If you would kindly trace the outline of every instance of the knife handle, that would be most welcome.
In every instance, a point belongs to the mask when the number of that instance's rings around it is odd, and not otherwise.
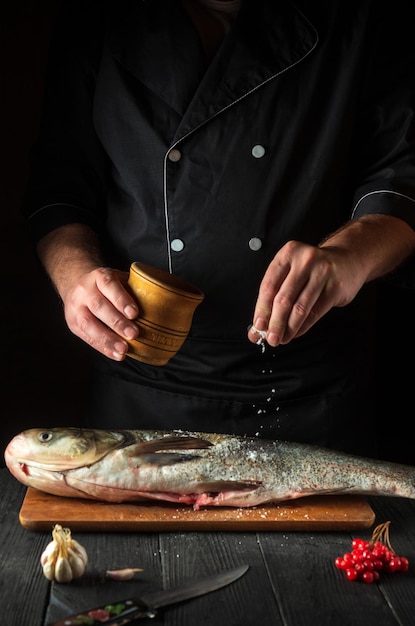
[[[156,614],[155,610],[148,606],[145,602],[140,599],[135,598],[121,601],[114,604],[108,604],[69,616],[57,621],[49,623],[48,626],[102,626],[102,624],[114,626],[121,626],[139,618],[154,618]]]

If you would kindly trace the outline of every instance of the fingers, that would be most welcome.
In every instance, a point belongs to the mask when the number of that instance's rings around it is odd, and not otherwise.
[[[125,357],[128,351],[128,342],[118,335],[111,332],[105,325],[101,323],[89,311],[86,307],[79,311],[75,323],[72,323],[69,317],[67,319],[68,326],[73,333],[93,348],[104,355],[113,360],[122,361]]]
[[[267,270],[261,283],[253,320],[253,325],[248,333],[248,338],[254,342],[259,342],[259,335],[266,333],[265,337],[268,344],[275,347],[281,344],[285,344],[304,333],[331,308],[328,287],[331,281],[332,265],[325,254],[319,249],[309,245],[292,241],[285,245],[274,258]]]
[[[135,325],[130,322],[138,316],[138,306],[126,289],[127,281],[127,275],[121,272],[107,268],[99,268],[95,277],[96,282],[97,292],[95,298],[91,300],[91,312],[109,327],[119,334],[130,339],[135,335]]]
[[[64,301],[66,322],[73,333],[104,355],[114,360],[120,361],[124,359],[129,348],[127,340],[137,339],[138,333],[138,327],[133,320],[138,316],[138,307],[125,287],[127,283],[127,274],[108,268],[98,268],[85,274],[79,282],[69,293]]]

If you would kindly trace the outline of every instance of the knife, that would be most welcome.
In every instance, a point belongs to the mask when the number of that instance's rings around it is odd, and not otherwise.
[[[49,623],[48,626],[98,626],[102,624],[116,626],[121,626],[139,618],[154,618],[159,608],[184,601],[202,595],[209,593],[230,584],[238,579],[247,572],[250,566],[244,565],[237,568],[230,570],[178,587],[151,593],[139,598],[131,598],[110,603],[72,615],[57,621]]]

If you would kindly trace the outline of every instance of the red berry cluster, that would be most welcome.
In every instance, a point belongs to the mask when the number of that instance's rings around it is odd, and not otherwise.
[[[369,541],[358,538],[352,539],[352,551],[345,553],[341,558],[340,556],[335,559],[335,566],[339,569],[345,571],[347,579],[351,581],[360,580],[366,583],[372,583],[378,581],[380,577],[380,572],[386,572],[390,573],[398,571],[407,572],[409,565],[408,559],[402,556],[398,556],[393,550],[389,538],[389,529],[390,521],[378,526],[374,529],[372,537]]]

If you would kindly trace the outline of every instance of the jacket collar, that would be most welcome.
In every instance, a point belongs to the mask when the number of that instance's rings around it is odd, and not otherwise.
[[[185,134],[206,121],[259,87],[295,66],[312,52],[318,41],[318,34],[306,17],[289,1],[245,0],[232,29],[219,52],[208,68],[196,33],[179,0],[152,0],[148,2],[126,3],[126,10],[118,21],[109,19],[110,36],[109,43],[111,52],[118,62],[149,90],[162,99],[183,118],[181,125],[181,134]]]

